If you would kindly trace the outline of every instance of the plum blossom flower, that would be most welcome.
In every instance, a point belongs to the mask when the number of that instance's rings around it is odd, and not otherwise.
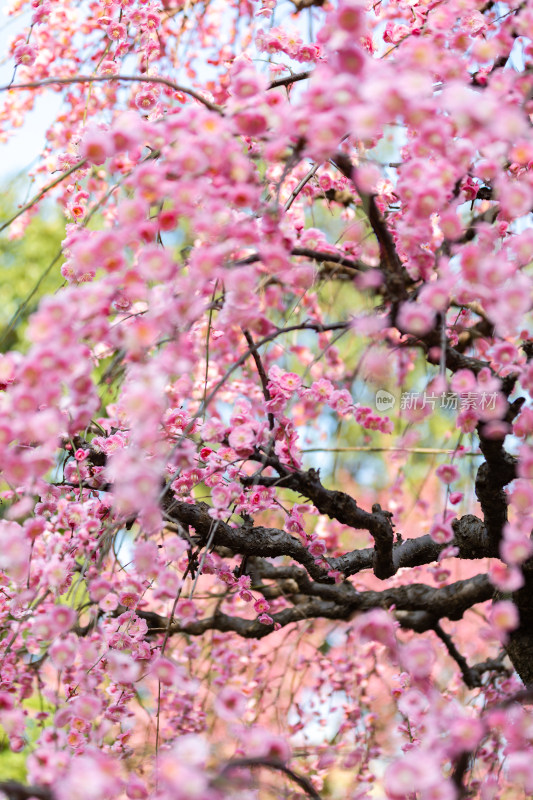
[[[226,685],[218,694],[214,705],[215,713],[222,719],[229,721],[237,719],[242,719],[244,713],[246,709],[247,702],[245,696],[239,691]]]
[[[95,165],[103,165],[107,158],[114,154],[113,141],[109,132],[95,126],[89,126],[86,130],[81,140],[79,147],[80,156]]]
[[[454,537],[454,532],[450,522],[437,519],[430,528],[430,537],[436,542],[440,544],[446,544],[452,541]]]
[[[262,613],[266,612],[270,609],[270,605],[268,601],[264,598],[259,598],[254,604],[254,610],[258,613]]]
[[[14,57],[16,65],[30,66],[34,63],[37,56],[37,51],[35,47],[27,43],[24,43],[17,46],[14,51]]]
[[[251,424],[248,423],[239,425],[230,432],[228,439],[229,445],[240,455],[248,455],[252,453],[254,444],[256,440],[256,434]]]
[[[290,748],[287,742],[281,737],[259,726],[255,726],[247,731],[245,746],[246,756],[266,759],[284,763],[288,761],[290,757]]]
[[[410,303],[404,302],[401,306],[399,311],[397,320],[400,330],[419,336],[427,334],[435,325],[436,313],[429,305],[422,305],[418,303]]]
[[[463,752],[474,751],[485,734],[485,728],[482,721],[473,717],[468,717],[465,715],[455,717],[450,723],[449,727],[450,747],[454,755]]]
[[[417,689],[409,689],[401,695],[398,701],[398,708],[403,715],[415,722],[419,721],[429,708],[429,702],[425,695]]]
[[[489,568],[489,577],[492,584],[499,590],[509,592],[516,591],[524,585],[524,578],[520,569],[515,566],[508,566],[498,562],[493,562]]]
[[[530,752],[523,752],[517,751],[509,754],[506,758],[505,769],[508,779],[511,783],[524,789],[529,794],[533,793],[533,765]]]
[[[118,763],[109,756],[97,751],[89,751],[72,759],[65,775],[58,780],[54,787],[54,792],[59,800],[99,800],[103,797],[113,797],[119,795],[122,783]]]
[[[133,660],[132,656],[125,652],[114,650],[110,650],[106,658],[109,672],[111,679],[118,683],[127,684],[135,682],[138,678],[140,674],[140,664]]]
[[[391,800],[406,800],[415,793],[423,792],[425,798],[427,791],[444,782],[437,756],[432,752],[417,749],[407,752],[403,758],[394,762],[387,769],[385,773],[384,785],[387,796]],[[450,800],[456,796],[454,794],[449,795]]]
[[[357,618],[354,627],[362,643],[376,641],[392,650],[396,648],[396,639],[395,632],[396,624],[390,614],[383,609],[376,608],[363,614]]]
[[[493,603],[490,611],[489,618],[492,627],[498,638],[505,642],[509,632],[517,628],[519,624],[519,615],[517,607],[512,601],[507,600],[503,600]]]
[[[459,471],[456,465],[450,464],[443,464],[438,467],[436,471],[436,475],[443,483],[448,484],[455,482],[459,477]]]
[[[401,663],[403,667],[414,679],[419,680],[424,679],[430,676],[435,660],[435,653],[431,644],[427,641],[420,639],[409,642],[401,648]]]
[[[500,553],[503,560],[510,565],[519,565],[526,561],[533,553],[533,543],[527,530],[523,531],[517,526],[507,523],[504,527],[502,540],[500,544]]]

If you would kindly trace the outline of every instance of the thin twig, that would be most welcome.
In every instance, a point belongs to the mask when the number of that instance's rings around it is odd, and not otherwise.
[[[253,339],[249,331],[242,329],[247,342],[252,356],[255,362],[258,373],[261,381],[264,397],[267,402],[271,400],[271,396],[268,386],[268,378]],[[273,414],[268,411],[269,430],[273,430],[275,422]]]
[[[355,446],[348,446],[344,447],[334,447],[330,448],[324,447],[306,448],[301,450],[302,453],[327,452],[338,453],[347,452],[392,452],[422,454],[439,454],[452,455],[457,451],[453,449],[422,447],[415,447],[411,448],[398,446],[399,447]],[[460,456],[469,456],[478,457],[484,455],[479,451],[463,452]]]
[[[284,207],[284,211],[287,212],[288,211],[299,194],[305,186],[317,172],[321,164],[317,162],[302,179],[295,188],[291,194]]]
[[[434,627],[434,631],[444,644],[450,656],[455,660],[459,667],[466,685],[470,688],[474,688],[480,686],[480,678],[479,674],[470,668],[464,656],[458,650],[449,634],[444,631],[438,621]]]
[[[0,226],[0,233],[8,227],[20,216],[26,211],[28,210],[44,196],[48,191],[56,186],[85,164],[86,159],[81,159],[65,172],[44,187],[29,201],[18,210],[16,214]]]

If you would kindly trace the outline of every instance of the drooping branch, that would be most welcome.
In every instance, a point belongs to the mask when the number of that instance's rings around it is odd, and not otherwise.
[[[361,261],[350,258],[340,253],[320,251],[304,247],[294,247],[291,251],[291,255],[305,257],[320,263],[331,263],[338,264],[353,270],[355,275],[359,272],[365,272],[372,268],[367,264]],[[261,259],[260,254],[256,252],[239,259],[234,262],[235,266],[245,266],[249,264],[255,263]]]
[[[331,160],[333,164],[355,187],[361,199],[363,207],[371,227],[379,245],[380,253],[380,268],[383,274],[388,298],[393,304],[393,318],[399,302],[406,300],[408,296],[407,287],[412,285],[413,281],[401,261],[392,235],[377,207],[374,195],[366,193],[358,185],[355,171],[350,159],[345,153],[336,152]]]
[[[459,667],[465,683],[469,688],[475,688],[481,684],[479,673],[469,667],[465,657],[461,654],[455,645],[450,635],[444,631],[439,623],[434,626],[434,631],[444,644],[450,656],[455,660]]]
[[[16,84],[7,84],[0,87],[0,92],[24,89],[36,89],[53,85],[67,85],[72,84],[118,82],[149,83],[163,85],[177,92],[189,95],[212,111],[222,114],[222,108],[209,100],[193,89],[177,84],[169,79],[158,76],[136,75],[74,75],[69,77],[51,77],[40,80],[23,82]]]
[[[321,800],[321,797],[308,779],[292,770],[281,762],[270,759],[260,758],[236,758],[229,761],[224,767],[220,774],[224,777],[232,771],[236,769],[259,767],[264,767],[275,771],[279,771],[285,774],[293,781],[313,800]]]
[[[253,338],[248,330],[243,330],[244,335],[257,369],[258,374],[260,378],[263,391],[263,395],[266,401],[271,400],[268,384],[268,378],[260,356],[254,342]],[[271,431],[274,427],[274,416],[270,411],[268,414],[269,426]]]

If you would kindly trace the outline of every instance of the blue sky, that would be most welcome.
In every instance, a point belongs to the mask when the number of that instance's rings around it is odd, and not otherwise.
[[[15,129],[8,142],[0,146],[0,179],[4,180],[30,168],[39,154],[45,142],[45,132],[57,113],[58,105],[58,97],[51,92],[39,98],[34,111],[28,116],[24,125],[20,129]],[[14,66],[12,58],[8,57],[8,45],[13,36],[27,25],[29,20],[29,15],[25,14],[15,19],[5,16],[6,0],[0,0],[0,85],[7,85],[12,79]]]

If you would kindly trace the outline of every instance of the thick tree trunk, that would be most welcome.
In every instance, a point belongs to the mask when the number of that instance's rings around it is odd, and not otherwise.
[[[520,627],[511,634],[507,649],[508,654],[515,668],[526,686],[533,685],[533,570],[525,568],[524,572],[525,586],[513,594],[513,600],[520,612]]]

